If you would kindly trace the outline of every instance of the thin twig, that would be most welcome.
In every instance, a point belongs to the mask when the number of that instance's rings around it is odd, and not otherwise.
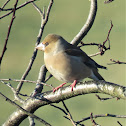
[[[98,53],[88,55],[89,57],[93,57],[101,54],[101,52],[96,52]]]
[[[118,120],[117,123],[121,126],[123,126]]]
[[[110,61],[114,62],[112,63],[108,63],[108,65],[117,64],[126,64],[126,62],[122,62],[118,60],[117,61],[113,59],[110,59]]]
[[[45,83],[46,82],[51,78],[54,76],[51,74],[45,79]]]
[[[4,9],[1,8],[1,10],[3,10],[3,11],[10,11],[10,12],[7,13],[8,13],[0,17],[1,20],[3,18],[9,15],[13,12],[14,8]],[[30,0],[26,2],[21,5],[20,6],[16,7],[16,10],[20,9],[21,8],[32,2],[31,3],[37,0]],[[11,10],[11,11],[10,10]]]
[[[1,12],[1,8],[2,9],[8,4],[10,0],[7,0],[0,9]]]
[[[63,109],[55,105],[51,104],[49,105],[60,110],[66,115],[67,115],[67,112]]]
[[[58,109],[62,111],[66,116],[63,117],[67,119],[70,121],[71,121],[69,117],[67,112],[63,109],[62,108],[52,104],[49,105],[51,106]],[[84,124],[79,124],[80,126],[84,126]],[[75,122],[74,122],[75,124],[77,123]]]
[[[108,0],[103,2],[106,4],[113,2],[115,0]]]
[[[6,85],[11,89],[14,94],[14,102],[16,100],[20,102],[20,103],[24,103],[24,100],[17,95],[16,91],[10,83],[6,83],[3,81],[1,81],[2,83]]]
[[[90,116],[91,121],[93,124],[93,126],[99,126],[101,125],[97,124],[93,118],[93,113],[91,113]]]
[[[86,22],[80,31],[74,38],[71,42],[71,44],[73,44],[77,46],[80,42],[87,34],[88,32],[91,28],[94,22],[96,16],[97,10],[97,0],[91,0],[90,10],[89,15]]]
[[[31,83],[37,83],[37,81],[25,80],[12,79],[8,78],[10,79],[0,79],[0,81],[9,81],[20,82],[21,81]],[[42,82],[39,83],[45,86],[47,86],[53,88],[53,86]]]
[[[106,40],[103,42],[103,44],[98,43],[100,44],[94,43],[88,43],[86,44],[81,41],[80,44],[82,45],[78,46],[79,48],[83,46],[90,46],[88,45],[93,46],[95,46],[93,45],[97,46],[100,51],[94,54],[88,55],[91,57],[99,55],[102,55],[106,52],[104,51],[110,50],[110,43],[109,36],[113,26],[112,21],[111,22],[111,26],[108,32]],[[109,45],[107,48],[105,45],[108,40]]]
[[[29,112],[20,106],[10,99],[4,95],[0,92],[0,96],[4,98],[5,100],[6,101],[10,103],[18,108],[26,114],[34,118],[42,123],[47,126],[52,126],[44,120],[33,114]]]
[[[33,2],[32,4],[34,7],[39,13],[42,18],[43,14],[43,13],[39,7]]]
[[[69,110],[64,102],[65,101],[62,101],[63,105],[67,112],[67,115],[71,122],[73,126],[76,126],[76,124],[72,117],[72,116]]]
[[[18,0],[16,0],[15,4],[14,5],[13,13],[12,18],[8,29],[7,38],[6,36],[4,47],[2,53],[0,57],[0,66],[2,61],[2,60],[6,50],[7,50],[7,45],[10,33],[12,27],[15,17],[16,9],[18,2]]]
[[[108,114],[100,114],[98,115],[93,115],[92,118],[107,117],[120,118],[126,118],[126,115],[120,115]],[[78,124],[82,122],[90,119],[90,115],[89,117],[84,118],[79,121],[75,122]]]
[[[115,97],[106,98],[102,98],[98,95],[96,93],[96,97],[101,101],[103,101],[115,98]]]
[[[111,26],[108,32],[108,34],[106,40],[103,42],[102,47],[103,48],[100,48],[101,55],[103,55],[106,50],[110,50],[110,43],[109,36],[113,27],[112,20],[111,22]],[[108,40],[109,46],[108,48],[104,48],[105,46],[105,44]],[[104,52],[104,50],[105,50],[105,51]]]

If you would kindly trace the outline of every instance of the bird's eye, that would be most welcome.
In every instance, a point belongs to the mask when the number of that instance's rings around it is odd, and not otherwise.
[[[47,42],[46,41],[45,46],[48,46],[50,44]]]

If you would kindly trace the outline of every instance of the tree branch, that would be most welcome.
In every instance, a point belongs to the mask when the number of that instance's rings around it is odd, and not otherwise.
[[[10,1],[11,0],[7,0],[0,9],[0,12],[2,8],[3,9]]]
[[[38,81],[25,80],[12,79],[10,78],[8,79],[0,79],[0,81],[9,81],[20,82],[21,81],[31,83],[37,83]],[[42,82],[39,82],[39,84],[43,84],[41,85],[47,86],[53,88],[53,86]]]
[[[126,64],[126,62],[122,62],[118,60],[117,61],[113,59],[110,59],[110,61],[114,62],[112,63],[108,63],[108,65],[117,64]]]
[[[4,9],[3,8],[2,6],[0,9],[0,11],[11,11],[6,14],[0,17],[0,19],[1,19],[11,14],[12,13],[14,8]],[[27,5],[28,4],[33,2],[37,0],[30,0],[28,1],[17,7],[16,6],[16,10],[17,10]]]
[[[16,9],[18,2],[18,0],[16,0],[16,1],[14,5],[14,9],[12,11],[13,13],[11,21],[9,26],[7,35],[4,46],[2,53],[0,57],[0,66],[1,64],[2,60],[5,53],[7,49],[7,45],[10,33],[12,27],[15,17]]]
[[[58,90],[54,93],[51,91],[50,91],[43,93],[39,94],[34,98],[29,98],[22,107],[23,108],[31,113],[32,113],[38,109],[39,107],[47,105],[51,103],[57,103],[61,101],[69,99],[73,97],[80,96],[78,95],[83,95],[93,93],[100,93],[107,94],[112,96],[117,97],[121,99],[125,99],[126,101],[126,87],[118,85],[118,84],[111,83],[109,82],[101,81],[95,82],[97,81],[90,81],[88,82],[76,84],[76,89],[75,87],[71,93],[71,87],[67,86],[62,88]],[[21,123],[28,115],[22,111],[18,110],[17,111],[13,113],[5,123],[6,124],[8,124],[7,126],[9,126],[9,124],[7,123],[13,122],[17,123],[19,122]],[[18,122],[15,122],[17,119],[18,117]]]
[[[42,119],[31,113],[24,109],[13,101],[8,98],[0,92],[0,96],[2,97],[7,101],[18,108],[19,108],[18,112],[22,112],[32,117],[41,122],[45,125],[47,126],[51,126],[51,125]],[[8,125],[8,123],[4,123],[3,126],[11,126],[18,125],[20,122],[18,119],[13,122],[10,121]],[[12,118],[13,118],[13,117],[12,116]]]
[[[72,116],[64,101],[62,101],[64,107],[67,112],[67,115],[71,122],[73,126],[76,126],[75,121],[74,121]]]
[[[126,115],[120,115],[108,114],[101,114],[97,115],[92,115],[92,118],[107,117],[111,117],[118,118],[126,118]],[[75,122],[78,124],[80,124],[82,122],[90,119],[90,115],[89,117],[83,118],[82,120]]]
[[[97,8],[97,0],[91,0],[91,3],[89,15],[86,22],[80,31],[74,38],[71,42],[71,44],[78,45],[88,32],[91,28],[94,22],[96,16]]]

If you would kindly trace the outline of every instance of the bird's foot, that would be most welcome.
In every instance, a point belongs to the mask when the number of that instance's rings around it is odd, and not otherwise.
[[[53,92],[54,92],[65,85],[67,83],[64,83],[55,88],[53,88]]]
[[[71,88],[72,86],[71,91],[73,91],[73,89],[76,85],[77,84],[77,80],[73,80],[75,81],[70,85]]]

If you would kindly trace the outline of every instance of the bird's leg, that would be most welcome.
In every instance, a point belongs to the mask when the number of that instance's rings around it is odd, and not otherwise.
[[[65,85],[67,83],[64,83],[62,84],[57,87],[53,89],[53,93],[54,92]]]
[[[71,88],[72,86],[71,91],[73,91],[73,89],[76,85],[77,84],[77,80],[73,80],[75,81],[70,85]]]

